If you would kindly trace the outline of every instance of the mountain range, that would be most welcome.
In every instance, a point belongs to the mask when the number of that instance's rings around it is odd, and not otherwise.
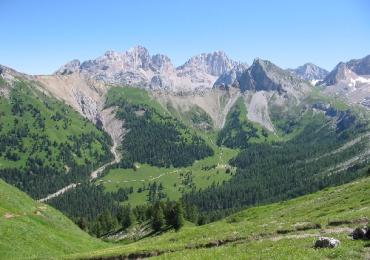
[[[108,51],[102,56],[95,59],[82,62],[74,60],[61,67],[55,74],[60,75],[64,75],[78,72],[82,74],[88,75],[94,79],[102,81],[109,84],[116,84],[132,86],[138,86],[154,90],[185,91],[194,91],[200,89],[209,89],[220,75],[227,72],[239,64],[229,58],[221,51],[210,53],[204,53],[189,59],[186,63],[179,67],[175,67],[168,56],[162,54],[150,55],[148,50],[140,45],[125,52]]]
[[[325,87],[324,92],[332,96],[340,96],[353,103],[369,106],[370,98],[368,94],[370,87],[369,57],[338,64],[330,73],[323,69],[311,63],[307,63],[295,69],[282,69],[269,61],[256,58],[250,67],[245,63],[232,60],[222,51],[201,54],[193,57],[179,67],[175,67],[168,56],[161,54],[151,55],[145,47],[137,46],[125,52],[108,51],[102,56],[95,59],[82,62],[74,60],[64,65],[52,75],[24,76],[29,77],[43,85],[44,89],[54,96],[70,105],[84,116],[94,122],[99,121],[105,122],[106,112],[104,112],[104,97],[110,86],[129,86],[138,87],[152,91],[157,100],[165,106],[170,103],[180,112],[184,112],[194,105],[199,106],[211,116],[217,129],[222,127],[228,111],[241,93],[247,96],[248,119],[261,124],[272,132],[273,128],[268,111],[273,104],[299,103],[310,91],[313,83]],[[220,93],[216,94],[218,90],[222,90],[227,89],[230,96],[229,102],[222,108],[219,103]],[[3,67],[0,72],[5,80],[17,72]]]

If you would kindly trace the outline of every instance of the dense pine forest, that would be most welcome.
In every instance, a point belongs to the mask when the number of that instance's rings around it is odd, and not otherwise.
[[[186,206],[184,207],[182,203],[168,200],[164,201],[160,201],[161,198],[151,199],[150,203],[132,208],[129,204],[123,205],[119,203],[127,200],[127,195],[132,192],[132,189],[125,190],[121,189],[116,192],[105,192],[102,186],[85,183],[66,193],[61,196],[54,198],[50,201],[51,205],[59,209],[74,221],[82,229],[95,236],[100,237],[116,231],[129,229],[133,224],[146,225],[150,225],[155,232],[172,228],[176,230],[180,229],[184,223],[185,218],[196,223],[198,213],[194,207]]]

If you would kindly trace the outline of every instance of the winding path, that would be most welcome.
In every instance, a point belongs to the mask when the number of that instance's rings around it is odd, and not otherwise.
[[[121,157],[118,151],[117,150],[117,146],[118,148],[117,142],[114,141],[114,143],[112,147],[111,146],[111,151],[114,156],[114,160],[107,163],[101,166],[97,169],[90,173],[90,180],[91,181],[97,178],[107,167],[120,161]],[[73,189],[79,185],[81,184],[79,183],[72,183],[62,188],[54,193],[50,194],[47,196],[43,198],[38,200],[38,202],[45,202],[53,198],[57,197],[71,189]]]

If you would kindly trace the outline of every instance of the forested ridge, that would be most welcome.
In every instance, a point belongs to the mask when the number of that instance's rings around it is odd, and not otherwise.
[[[245,148],[235,158],[230,161],[231,165],[237,167],[237,171],[230,181],[204,189],[185,194],[183,198],[186,203],[197,206],[206,222],[218,219],[228,214],[249,206],[274,202],[288,199],[317,191],[326,187],[342,184],[367,174],[366,170],[360,171],[358,170],[365,167],[369,164],[366,160],[354,167],[350,167],[343,172],[332,172],[331,168],[365,150],[367,145],[365,140],[335,153],[329,153],[348,142],[353,137],[365,130],[364,126],[355,122],[346,128],[342,128],[342,121],[340,117],[336,126],[329,123],[331,119],[327,119],[323,114],[314,114],[308,111],[309,122],[297,136],[287,142],[259,143],[248,143]]]
[[[172,166],[176,167],[187,166],[191,165],[194,161],[213,155],[213,151],[200,136],[168,113],[166,114],[152,106],[142,103],[132,103],[123,95],[116,96],[107,99],[107,106],[117,106],[116,117],[124,121],[124,127],[129,130],[122,142],[123,156],[122,167],[131,167],[134,162],[147,163],[154,166],[163,167],[168,167]]]
[[[40,92],[29,82],[17,81],[11,91],[9,99],[0,96],[0,177],[36,198],[40,198],[61,188],[73,182],[78,182],[88,179],[89,175],[92,170],[105,162],[111,160],[112,156],[110,152],[111,140],[107,134],[97,128],[90,122],[79,115],[69,107],[62,103],[51,98]]]

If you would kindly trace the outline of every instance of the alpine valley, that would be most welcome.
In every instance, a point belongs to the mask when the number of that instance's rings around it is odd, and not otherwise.
[[[28,75],[0,65],[0,179],[0,259],[133,259],[151,257],[167,259],[211,259],[283,259],[289,255],[290,259],[370,258],[369,244],[365,241],[350,239],[348,235],[354,228],[368,224],[370,212],[370,110],[370,56],[340,63],[330,72],[309,62],[295,69],[283,69],[270,61],[256,58],[251,65],[230,59],[224,52],[203,53],[193,57],[177,68],[165,54],[151,55],[145,47],[138,46],[124,52],[108,51],[96,59],[84,61],[74,60],[64,65],[51,75]],[[315,249],[312,242],[322,234],[340,240],[339,248]]]

